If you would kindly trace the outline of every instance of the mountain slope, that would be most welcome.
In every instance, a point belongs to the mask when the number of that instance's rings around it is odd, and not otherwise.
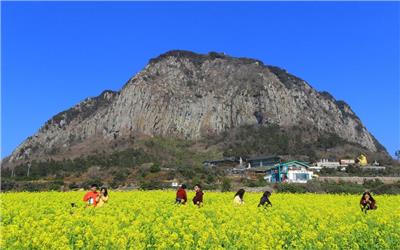
[[[318,92],[303,80],[277,67],[264,65],[261,61],[245,58],[236,58],[214,52],[204,55],[186,51],[171,51],[151,60],[143,70],[129,80],[119,92],[106,91],[97,97],[87,99],[70,109],[56,115],[42,126],[37,133],[30,137],[14,150],[12,154],[3,161],[4,166],[11,166],[36,159],[71,157],[88,154],[94,150],[112,150],[113,145],[124,142],[128,144],[141,136],[162,136],[196,141],[244,126],[256,124],[263,126],[276,125],[283,129],[294,127],[315,131],[316,137],[328,133],[360,146],[360,150],[387,154],[385,149],[379,143],[367,130],[357,116],[345,102],[335,100],[328,92]]]

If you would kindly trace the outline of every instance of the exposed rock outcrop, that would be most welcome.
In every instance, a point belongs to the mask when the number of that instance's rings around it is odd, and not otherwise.
[[[261,61],[245,58],[236,58],[214,52],[204,55],[186,51],[171,51],[151,60],[143,70],[129,80],[119,92],[105,91],[97,97],[87,99],[70,109],[56,115],[40,128],[38,132],[26,140],[5,160],[5,164],[14,164],[22,161],[59,154],[75,145],[90,140],[102,141],[106,143],[121,138],[126,138],[138,134],[197,139],[248,124],[276,124],[282,127],[299,126],[306,128],[310,127],[322,133],[327,132],[333,133],[346,140],[355,143],[372,152],[386,151],[367,130],[356,115],[345,102],[336,100],[328,92],[318,92],[303,80],[277,67],[264,65]]]

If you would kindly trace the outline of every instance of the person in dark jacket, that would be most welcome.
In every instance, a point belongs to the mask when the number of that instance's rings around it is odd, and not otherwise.
[[[203,193],[201,189],[201,186],[198,184],[196,184],[194,188],[194,190],[196,193],[192,201],[193,201],[194,205],[197,205],[199,208],[203,203]]]
[[[270,202],[269,198],[271,195],[272,194],[268,191],[265,191],[259,202],[258,207],[263,206],[265,209],[268,205],[272,207],[272,203]]]
[[[186,204],[187,200],[186,187],[186,186],[187,185],[183,184],[178,188],[176,195],[176,199],[175,203],[178,204]]]
[[[376,202],[375,200],[370,193],[371,192],[364,192],[360,201],[361,212],[362,211],[366,213],[367,213],[367,210],[373,210],[377,209]]]

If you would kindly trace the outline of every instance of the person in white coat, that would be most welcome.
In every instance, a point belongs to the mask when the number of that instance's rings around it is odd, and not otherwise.
[[[235,204],[244,204],[244,199],[243,199],[245,191],[244,189],[239,189],[235,195],[234,198],[234,200],[233,200]]]

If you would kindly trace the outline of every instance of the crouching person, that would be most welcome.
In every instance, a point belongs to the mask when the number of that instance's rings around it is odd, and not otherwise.
[[[186,204],[187,201],[186,186],[185,184],[182,184],[178,189],[176,193],[176,199],[175,203],[178,204]]]
[[[201,187],[199,184],[196,184],[194,188],[195,193],[196,192],[195,196],[192,201],[193,201],[194,205],[197,205],[198,207],[202,206],[203,202],[203,197],[204,193],[202,192]]]
[[[271,195],[272,194],[268,191],[265,191],[263,195],[260,199],[260,203],[259,201],[258,207],[262,206],[262,207],[266,208],[267,206],[271,206],[272,208],[272,204],[269,199],[269,198]]]
[[[368,210],[373,210],[377,209],[376,202],[375,200],[370,193],[371,192],[364,192],[360,201],[361,212],[362,211],[366,213],[367,213]]]

